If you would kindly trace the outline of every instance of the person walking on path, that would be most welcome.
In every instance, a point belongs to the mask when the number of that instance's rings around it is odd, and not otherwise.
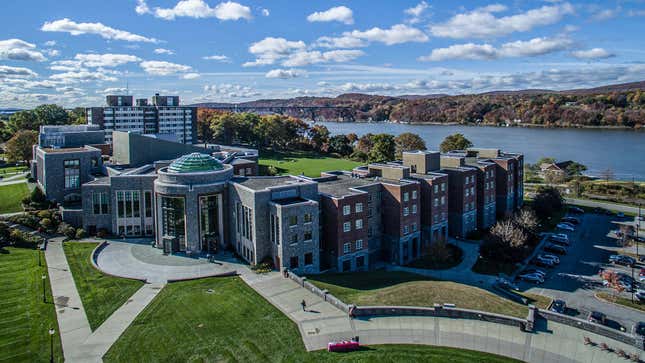
[[[304,299],[301,301],[301,304],[303,311],[306,311],[306,303]]]

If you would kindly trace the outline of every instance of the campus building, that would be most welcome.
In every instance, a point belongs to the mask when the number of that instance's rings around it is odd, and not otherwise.
[[[141,134],[155,134],[173,141],[189,144],[197,142],[196,122],[197,118],[197,109],[193,107],[180,106],[179,96],[162,96],[155,94],[152,98],[152,102],[148,103],[148,99],[137,99],[134,105],[132,95],[106,95],[106,106],[86,108],[86,118],[89,125],[97,126],[104,131],[105,142],[112,143],[112,131],[123,131]]]
[[[257,150],[240,147],[176,143],[151,135],[114,131],[111,154],[92,146],[51,148],[35,145],[33,166],[38,183],[50,199],[63,202],[61,208],[63,219],[70,224],[83,227],[91,235],[101,232],[124,237],[150,237],[157,248],[171,254],[202,255],[230,249],[250,264],[270,263],[281,270],[288,269],[298,273],[365,271],[389,263],[405,265],[429,252],[432,243],[448,241],[448,236],[465,237],[472,231],[494,224],[499,197],[497,176],[507,169],[505,184],[510,191],[522,190],[516,183],[516,166],[503,168],[499,165],[519,165],[517,154],[489,153],[471,150],[442,154],[430,151],[404,151],[402,161],[370,164],[347,171],[328,171],[315,178],[300,176],[257,176]],[[522,202],[514,195],[504,207],[514,209]]]

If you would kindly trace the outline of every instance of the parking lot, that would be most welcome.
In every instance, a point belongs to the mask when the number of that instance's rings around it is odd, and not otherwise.
[[[571,244],[567,249],[566,255],[560,255],[560,264],[553,268],[536,267],[547,273],[544,283],[538,285],[528,282],[518,281],[520,290],[564,300],[568,307],[567,313],[586,320],[590,311],[598,311],[604,313],[607,317],[608,325],[617,328],[623,327],[630,332],[634,324],[640,321],[645,321],[645,313],[632,309],[601,301],[594,296],[598,292],[616,293],[603,285],[599,274],[602,269],[607,269],[631,275],[631,268],[611,264],[607,261],[610,255],[617,254],[618,246],[616,236],[611,231],[617,228],[611,221],[622,219],[611,215],[587,213],[579,215],[572,215],[582,220],[573,232],[557,231],[568,235]],[[645,265],[639,264],[635,268],[635,278],[638,282],[638,271]],[[630,298],[630,293],[622,292],[623,297]],[[530,268],[536,268],[531,264]]]

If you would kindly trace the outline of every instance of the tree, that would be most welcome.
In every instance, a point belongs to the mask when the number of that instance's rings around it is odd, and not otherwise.
[[[33,111],[36,117],[37,121],[39,125],[61,125],[68,124],[69,120],[69,116],[66,110],[58,105],[52,104],[45,104],[36,107]]]
[[[573,161],[567,166],[566,171],[569,176],[578,176],[582,175],[582,172],[587,170],[587,167],[584,165]]]
[[[314,125],[308,132],[308,136],[309,136],[312,147],[316,150],[320,151],[323,145],[329,142],[330,133],[326,126],[320,125]]]
[[[548,220],[556,211],[561,211],[564,207],[564,201],[558,189],[553,187],[539,187],[532,203],[532,207],[537,217],[542,221]]]
[[[85,109],[81,107],[76,107],[73,109],[68,111],[68,119],[70,124],[82,125],[87,123],[85,112]]]
[[[390,161],[394,160],[396,147],[395,145],[394,136],[389,134],[377,134],[372,137],[372,147],[367,154],[368,154],[368,162],[383,162]]]
[[[440,145],[440,152],[448,152],[454,150],[464,150],[468,148],[473,146],[472,142],[465,138],[463,134],[459,133],[455,133],[457,134],[450,135],[445,138]]]
[[[6,129],[12,134],[21,130],[36,130],[40,127],[34,112],[30,110],[20,111],[15,113],[10,116],[9,120],[6,125]]]
[[[343,156],[349,156],[353,151],[348,138],[344,135],[334,135],[329,140],[329,151],[337,153]]]
[[[426,145],[424,141],[421,137],[416,134],[407,132],[399,135],[395,138],[396,149],[395,153],[395,157],[399,160],[402,156],[402,152],[406,151],[419,150],[426,150]]]
[[[32,157],[32,146],[38,142],[38,133],[30,130],[23,130],[18,132],[5,144],[5,156],[9,162],[24,161],[26,164]]]
[[[601,178],[605,180],[607,184],[609,181],[609,180],[614,179],[614,173],[612,169],[610,168],[609,168],[602,170],[600,174]]]

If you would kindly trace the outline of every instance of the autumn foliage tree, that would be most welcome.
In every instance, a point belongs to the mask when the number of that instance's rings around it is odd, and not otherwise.
[[[8,161],[11,162],[22,161],[26,163],[32,158],[32,146],[38,142],[38,133],[31,130],[23,130],[15,133],[15,135],[8,140],[5,146],[5,155]]]

